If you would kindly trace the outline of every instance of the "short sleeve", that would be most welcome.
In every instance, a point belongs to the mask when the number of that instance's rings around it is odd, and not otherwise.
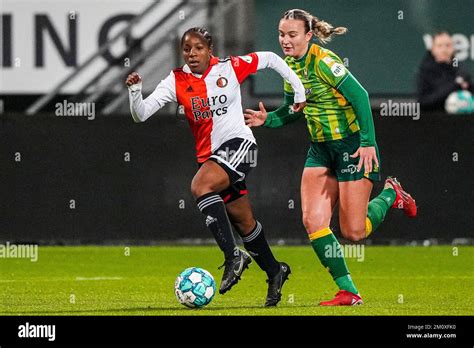
[[[241,83],[250,75],[256,73],[258,65],[258,57],[256,53],[251,53],[244,56],[231,56],[231,63],[237,77],[239,83]]]

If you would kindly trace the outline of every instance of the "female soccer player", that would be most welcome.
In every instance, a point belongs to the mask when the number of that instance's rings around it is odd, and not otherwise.
[[[352,280],[339,244],[329,226],[335,204],[339,199],[339,219],[342,235],[352,241],[358,241],[369,236],[381,223],[390,207],[402,209],[409,216],[416,216],[416,202],[402,188],[395,178],[387,178],[384,189],[379,196],[369,202],[373,181],[380,181],[380,160],[375,137],[374,126],[367,92],[346,68],[339,57],[331,51],[311,42],[314,35],[324,44],[334,36],[345,33],[347,29],[342,27],[335,28],[327,22],[320,20],[303,10],[296,9],[285,12],[279,23],[279,40],[288,64],[297,74],[305,86],[307,102],[304,112],[294,112],[288,108],[293,102],[294,95],[291,85],[284,84],[284,104],[274,112],[266,112],[263,103],[259,103],[259,111],[245,110],[246,125],[253,126],[280,127],[305,115],[311,141],[302,177],[301,191],[303,222],[314,250],[324,267],[328,269],[340,290],[333,300],[319,303],[323,305],[355,305],[364,303]],[[338,250],[334,255],[327,255],[326,250]]]
[[[249,254],[237,247],[232,232],[231,222],[242,238],[244,246],[260,267],[267,273],[269,286],[265,306],[274,306],[281,300],[281,289],[291,271],[288,265],[275,259],[264,236],[262,224],[255,220],[247,195],[245,179],[252,167],[256,165],[257,145],[251,130],[245,123],[241,103],[240,84],[251,74],[261,69],[270,68],[276,71],[289,82],[295,92],[293,108],[297,112],[301,111],[305,104],[304,88],[298,77],[281,58],[271,52],[256,52],[245,56],[220,59],[212,55],[212,37],[205,28],[191,28],[185,32],[181,40],[182,55],[186,64],[182,67],[172,71],[167,78],[161,81],[152,94],[144,100],[141,93],[142,79],[136,72],[130,74],[126,80],[129,91],[130,106],[133,119],[137,122],[143,122],[169,102],[177,102],[184,107],[186,117],[195,138],[197,158],[199,168],[191,183],[191,190],[198,207],[205,217],[205,222],[225,256],[225,267],[219,292],[223,294],[236,284],[251,261]]]

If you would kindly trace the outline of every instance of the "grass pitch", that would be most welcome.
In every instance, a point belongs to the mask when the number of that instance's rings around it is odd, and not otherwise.
[[[183,269],[193,266],[201,267],[211,272],[219,285],[223,270],[216,270],[223,260],[217,246],[161,247],[131,246],[127,257],[125,247],[84,246],[80,247],[40,247],[38,262],[32,262],[28,259],[0,259],[0,315],[236,315],[474,315],[474,247],[460,246],[455,249],[450,246],[418,247],[383,247],[366,246],[363,262],[351,257],[347,259],[348,266],[365,302],[364,306],[331,308],[318,306],[319,301],[332,298],[337,289],[329,274],[320,264],[310,246],[295,247],[289,246],[272,248],[277,258],[290,264],[293,272],[284,287],[282,300],[277,308],[263,308],[267,286],[265,282],[266,277],[254,261],[244,274],[241,281],[229,292],[224,295],[217,294],[206,308],[195,310],[186,308],[177,302],[174,293],[174,280]]]

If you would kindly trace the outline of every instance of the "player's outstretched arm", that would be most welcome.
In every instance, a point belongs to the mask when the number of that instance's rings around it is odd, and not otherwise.
[[[257,52],[258,60],[258,70],[266,68],[270,68],[278,72],[290,85],[294,93],[290,96],[285,94],[284,104],[280,106],[277,110],[271,112],[267,112],[262,102],[259,103],[259,110],[246,109],[244,115],[246,123],[249,127],[254,127],[263,125],[269,128],[279,128],[300,118],[304,115],[302,112],[306,104],[305,91],[304,86],[296,74],[279,56],[272,52]]]
[[[176,101],[176,96],[174,78],[173,72],[164,80],[161,81],[156,88],[153,93],[144,100],[142,94],[142,80],[139,74],[133,71],[127,78],[125,82],[128,87],[129,95],[130,109],[132,117],[135,122],[143,122],[161,108],[167,103],[172,101]]]
[[[258,65],[257,70],[268,68],[272,69],[279,73],[284,80],[288,81],[294,91],[294,104],[295,102],[294,111],[297,112],[302,111],[305,105],[300,105],[306,102],[305,89],[301,81],[296,74],[286,63],[281,57],[272,52],[256,52],[258,59]]]
[[[271,128],[279,128],[287,124],[291,123],[304,116],[303,110],[305,103],[301,103],[297,109],[296,104],[293,104],[293,97],[285,96],[285,102],[277,109],[271,112],[267,112],[263,103],[259,101],[259,110],[246,109],[244,113],[245,123],[250,127],[255,127],[263,125],[264,127]]]
[[[267,118],[268,114],[264,106],[263,102],[259,102],[259,109],[258,111],[250,109],[246,109],[244,113],[245,122],[247,126],[252,127],[256,127],[260,126],[264,124]]]

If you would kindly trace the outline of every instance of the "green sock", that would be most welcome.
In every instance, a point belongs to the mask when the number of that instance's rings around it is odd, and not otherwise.
[[[340,245],[338,241],[330,229],[331,228],[325,228],[325,229],[315,232],[310,235],[311,244],[314,250],[322,264],[329,271],[340,290],[345,290],[358,295],[358,291],[353,282],[349,274],[350,274]]]
[[[369,202],[368,207],[368,212],[367,216],[371,223],[372,227],[370,231],[367,231],[367,235],[376,230],[385,218],[387,212],[395,201],[396,195],[395,191],[391,188],[385,188],[379,195]]]
[[[351,292],[355,294],[358,294],[358,291],[354,284],[350,275],[351,274],[347,274],[347,275],[337,278],[335,280],[336,283],[339,288],[339,289],[344,290]]]

